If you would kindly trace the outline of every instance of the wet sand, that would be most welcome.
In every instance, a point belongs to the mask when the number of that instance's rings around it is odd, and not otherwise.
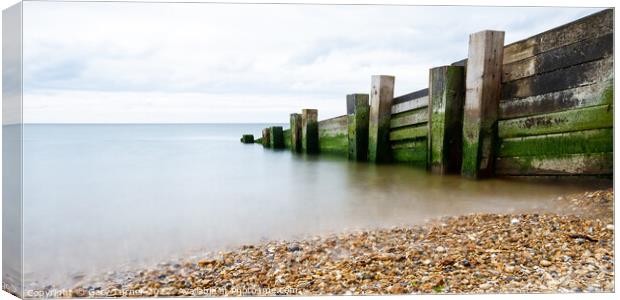
[[[517,214],[472,214],[436,219],[423,225],[364,231],[349,232],[294,241],[276,241],[244,246],[232,251],[209,254],[204,257],[159,264],[155,267],[123,273],[108,273],[97,282],[86,282],[55,296],[103,297],[108,296],[187,296],[298,295],[342,295],[445,293],[613,292],[614,260],[613,191],[609,189],[557,197],[557,212]]]

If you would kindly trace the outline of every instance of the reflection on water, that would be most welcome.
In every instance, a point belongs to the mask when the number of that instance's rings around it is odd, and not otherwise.
[[[356,163],[333,157],[294,155],[287,151],[264,150],[261,146],[241,144],[238,140],[242,133],[251,132],[258,136],[263,124],[212,125],[27,125],[24,129],[24,214],[26,282],[31,284],[53,282],[72,284],[67,274],[102,272],[106,270],[152,263],[177,255],[227,248],[268,239],[286,239],[321,233],[419,223],[428,218],[474,212],[510,212],[549,208],[556,195],[580,191],[605,182],[573,184],[518,182],[498,179],[473,181],[456,176],[430,176],[424,171],[405,166]]]

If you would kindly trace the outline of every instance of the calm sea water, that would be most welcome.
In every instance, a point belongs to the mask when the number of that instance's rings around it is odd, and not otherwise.
[[[210,124],[206,125],[25,125],[24,132],[24,243],[25,278],[27,285],[57,284],[61,287],[72,287],[82,275],[152,264],[177,256],[196,254],[206,250],[219,250],[264,240],[294,238],[323,233],[418,223],[433,217],[474,212],[509,212],[550,208],[556,195],[585,190],[583,185],[538,184],[501,180],[470,181],[456,176],[432,176],[421,170],[395,165],[377,166],[324,156],[309,157],[284,151],[264,150],[261,146],[240,144],[239,139],[244,132],[259,135],[263,124]]]

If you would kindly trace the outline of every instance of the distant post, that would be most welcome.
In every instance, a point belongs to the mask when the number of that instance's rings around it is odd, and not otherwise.
[[[319,152],[318,120],[318,111],[315,109],[302,109],[302,146],[303,152],[310,154],[317,153]]]
[[[291,150],[294,152],[301,152],[302,148],[302,128],[301,124],[302,122],[302,118],[301,114],[296,113],[292,113],[290,116],[290,129],[291,135],[290,133],[291,143]]]
[[[264,128],[262,131],[262,141],[263,147],[268,148],[270,147],[271,140],[270,135],[270,128]]]
[[[439,174],[456,173],[460,172],[462,155],[461,151],[462,143],[462,120],[465,90],[464,81],[464,67],[458,66],[444,66],[434,68],[429,70],[429,125],[428,152],[431,171]]]
[[[504,31],[486,31],[470,34],[466,74],[466,90],[463,123],[463,156],[461,172],[464,176],[475,178],[485,177],[493,174],[493,151],[497,129],[497,120],[501,87],[504,40]]]
[[[273,126],[271,127],[270,128],[270,143],[272,148],[275,149],[281,149],[285,148],[283,130],[282,126]]]
[[[368,144],[369,110],[370,110],[369,103],[369,94],[348,94],[346,100],[347,100],[348,130],[348,156],[350,160],[364,161],[367,160]]]
[[[243,134],[241,140],[242,143],[247,143],[245,144],[254,143],[254,136],[251,134]]]
[[[371,82],[370,108],[369,119],[369,138],[368,159],[372,162],[385,162],[389,160],[389,134],[392,102],[394,93],[394,84],[395,80],[394,76],[378,75],[373,75]]]

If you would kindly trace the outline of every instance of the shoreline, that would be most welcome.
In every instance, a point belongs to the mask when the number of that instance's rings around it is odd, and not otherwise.
[[[488,213],[446,217],[416,226],[407,226],[336,234],[294,241],[277,241],[243,246],[232,251],[220,252],[209,259],[189,260],[174,264],[160,264],[154,268],[137,270],[121,280],[112,280],[102,285],[79,285],[72,289],[58,291],[48,290],[37,291],[51,297],[178,296],[366,295],[381,294],[462,293],[614,292],[613,191],[609,189],[558,197],[558,213],[493,214]]]

